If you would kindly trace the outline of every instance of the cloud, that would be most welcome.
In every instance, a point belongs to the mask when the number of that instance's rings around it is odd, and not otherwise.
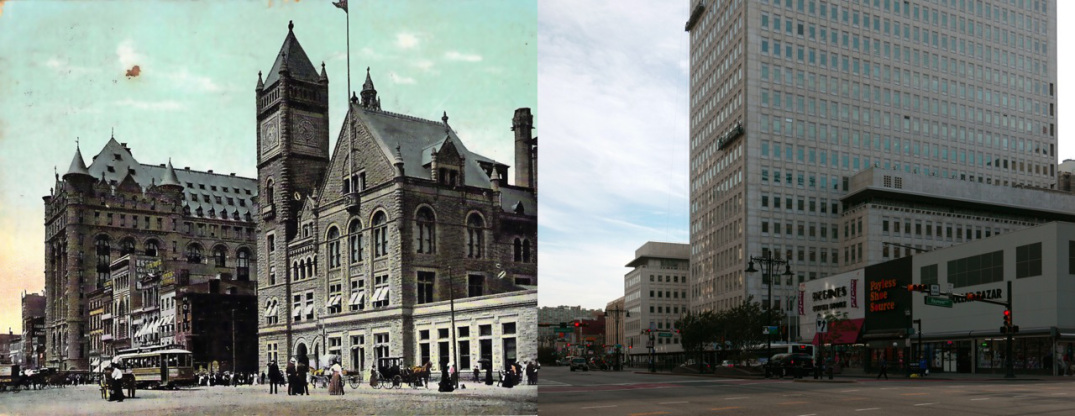
[[[118,44],[116,52],[121,67],[125,69],[129,69],[136,65],[144,65],[144,56],[141,55],[134,50],[134,42],[130,38]]]
[[[418,38],[415,34],[409,33],[398,33],[396,36],[396,45],[401,48],[405,49],[409,49],[418,46],[419,42]]]
[[[539,216],[541,293],[556,293],[539,299],[539,305],[577,305],[600,307],[623,294],[623,276],[635,250],[647,241],[687,242],[689,238],[688,143],[688,75],[683,66],[688,43],[682,32],[666,30],[681,25],[688,6],[641,1],[607,3],[548,0],[539,2],[538,55],[540,118],[534,121],[545,140],[542,146],[540,211]]]
[[[72,65],[69,60],[61,57],[51,57],[45,62],[45,66],[53,70],[57,73],[67,75],[83,75],[87,73],[94,72],[90,68]]]
[[[179,102],[171,100],[157,101],[142,101],[130,99],[121,100],[114,102],[117,106],[133,108],[142,110],[159,111],[174,111],[184,109],[185,105]]]
[[[188,68],[181,68],[177,71],[165,74],[165,77],[177,85],[182,85],[184,89],[191,87],[204,92],[219,92],[224,89],[210,78],[191,73]]]
[[[427,72],[431,71],[433,66],[433,62],[429,60],[421,59],[417,61],[415,61],[412,65],[415,67]]]
[[[415,84],[416,82],[415,78],[405,77],[400,75],[395,72],[389,72],[389,77],[392,82],[398,84]]]
[[[449,60],[457,61],[474,62],[478,62],[483,60],[482,56],[474,54],[466,54],[456,51],[449,51],[445,53],[445,58]]]

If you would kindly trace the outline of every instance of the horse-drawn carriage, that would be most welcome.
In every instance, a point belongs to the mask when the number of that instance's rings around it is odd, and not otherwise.
[[[20,366],[16,364],[0,364],[0,391],[4,391],[10,388],[13,391],[18,392],[22,382],[22,378]]]
[[[404,383],[413,388],[424,386],[428,389],[430,370],[430,365],[428,362],[422,366],[407,367],[403,365],[404,361],[404,357],[383,357],[378,359],[377,364],[371,371],[370,386],[374,388],[401,388]]]

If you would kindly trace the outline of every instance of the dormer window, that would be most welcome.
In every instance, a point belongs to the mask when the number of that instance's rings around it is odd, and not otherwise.
[[[107,165],[107,171],[113,173],[115,173],[115,168],[113,166],[109,165],[108,167]]]
[[[456,186],[458,183],[458,171],[454,169],[444,168],[439,168],[439,183],[451,186]]]
[[[119,161],[123,159],[122,158],[120,154],[116,153],[114,153],[114,160],[115,160]]]

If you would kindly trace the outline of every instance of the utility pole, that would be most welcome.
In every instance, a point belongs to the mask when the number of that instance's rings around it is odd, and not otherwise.
[[[235,308],[233,303],[231,310],[231,326],[232,348],[232,373],[234,376],[236,369],[236,348],[235,329],[236,325],[235,316]]]

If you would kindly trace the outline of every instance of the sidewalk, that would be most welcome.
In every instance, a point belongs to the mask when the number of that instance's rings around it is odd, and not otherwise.
[[[905,372],[889,371],[888,380],[943,381],[1036,381],[1075,382],[1075,377],[1069,376],[1058,376],[1034,374],[1016,374],[1014,379],[1004,378],[1004,373],[933,373],[924,377],[911,377]],[[723,378],[763,378],[763,373],[748,370],[736,369],[718,369],[717,373],[698,374],[686,373],[677,373],[666,371],[660,371],[653,373],[644,368],[631,368],[623,371],[630,371],[636,374],[660,376],[677,376]],[[835,374],[832,381],[848,382],[858,380],[876,380],[877,372],[867,373],[861,369],[845,369],[839,374]],[[819,380],[813,380],[813,372],[799,380],[810,381],[829,381],[827,374]],[[783,377],[787,380],[795,380],[791,377]]]

